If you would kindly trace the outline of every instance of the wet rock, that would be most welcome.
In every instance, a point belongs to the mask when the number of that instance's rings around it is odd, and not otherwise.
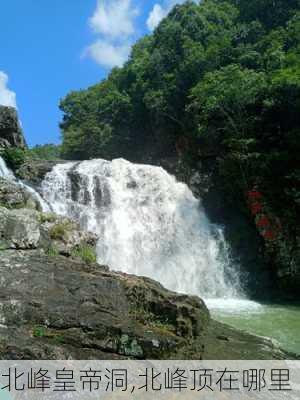
[[[10,148],[11,146],[11,145],[7,139],[1,138],[0,139],[0,152],[2,149],[2,151],[6,149],[6,148]]]
[[[260,299],[279,297],[283,299],[299,299],[300,275],[300,240],[298,227],[289,225],[288,219],[279,216],[270,203],[270,199],[260,192],[259,187],[253,188],[246,193],[240,193],[237,188],[235,201],[230,197],[228,189],[220,170],[221,155],[206,153],[203,148],[196,163],[196,160],[192,165],[181,160],[176,160],[168,164],[161,162],[167,170],[189,186],[195,196],[200,199],[211,221],[223,226],[225,238],[230,247],[233,262],[241,266],[241,272],[243,276],[243,280],[246,284],[244,288],[250,296]]]
[[[37,160],[26,160],[24,164],[15,172],[18,177],[23,180],[29,182],[35,186],[39,186],[47,173],[50,172],[55,165],[64,161],[59,161]]]
[[[70,180],[71,184],[71,197],[74,202],[80,201],[79,200],[79,196],[81,185],[81,180],[82,180],[81,176],[76,170],[76,165],[75,167],[71,169],[72,170],[68,172],[68,176]]]
[[[108,207],[111,202],[110,192],[109,191],[106,185],[106,182],[101,182],[100,178],[98,176],[94,176],[93,178],[94,182],[94,186],[93,193],[95,201],[95,204],[97,208],[106,207]]]
[[[192,164],[176,159],[168,165],[168,171],[176,176],[179,181],[185,182],[200,201],[211,222],[215,223],[223,227],[224,236],[229,248],[229,252],[232,262],[237,266],[242,277],[243,289],[248,296],[258,299],[264,300],[276,293],[276,275],[270,265],[265,256],[263,241],[256,228],[247,214],[246,207],[242,211],[239,204],[228,202],[224,189],[224,183],[220,178],[216,159],[209,157],[205,157]],[[164,162],[164,167],[167,166]]]

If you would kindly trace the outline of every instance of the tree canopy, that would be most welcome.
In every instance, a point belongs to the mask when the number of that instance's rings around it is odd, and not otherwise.
[[[220,159],[219,167],[227,182],[232,182],[232,194],[236,195],[236,181],[242,181],[239,194],[260,181],[274,203],[286,202],[288,210],[299,210],[300,196],[300,28],[300,0],[202,0],[199,5],[189,1],[175,7],[150,36],[144,37],[134,45],[128,62],[121,68],[115,68],[104,81],[85,90],[70,93],[60,104],[64,117],[61,125],[63,138],[62,153],[68,159],[83,159],[96,157],[111,158],[122,156],[129,159],[146,161],[149,154],[157,156],[175,153],[178,142],[184,138],[188,144],[185,148],[187,154],[197,158],[208,154]],[[214,150],[206,152],[207,147]]]

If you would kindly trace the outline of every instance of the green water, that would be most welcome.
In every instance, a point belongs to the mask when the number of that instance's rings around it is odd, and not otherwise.
[[[255,302],[243,300],[237,300],[209,301],[208,299],[207,303],[212,315],[215,319],[253,334],[269,337],[276,340],[283,349],[300,354],[300,304],[294,305],[260,304]]]

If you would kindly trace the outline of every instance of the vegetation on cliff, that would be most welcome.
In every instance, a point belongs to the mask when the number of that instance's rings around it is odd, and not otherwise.
[[[120,155],[133,160],[139,149],[154,149],[154,155],[161,150],[166,154],[175,150],[192,153],[193,157],[206,154],[223,156],[221,166],[223,174],[235,178],[228,180],[236,190],[236,183],[244,191],[259,183],[262,176],[273,201],[278,203],[287,202],[289,206],[281,211],[291,213],[299,206],[300,198],[299,184],[300,180],[299,162],[300,124],[299,116],[300,98],[300,4],[299,0],[277,1],[253,1],[250,6],[246,0],[205,0],[199,5],[189,2],[175,8],[151,36],[144,37],[133,48],[130,59],[123,68],[115,68],[106,80],[86,90],[71,93],[60,103],[64,116],[62,124],[63,139],[62,152],[66,158],[84,159],[95,157],[113,158]]]
[[[41,160],[56,161],[60,159],[61,158],[60,149],[60,145],[50,144],[45,144],[43,145],[37,145],[28,150],[28,154],[29,158],[36,160]]]
[[[133,161],[148,161],[151,156],[156,158],[177,153],[196,166],[196,160],[213,159],[228,201],[252,215],[259,226],[259,230],[270,249],[287,237],[289,245],[280,249],[281,261],[295,269],[295,262],[300,241],[298,227],[295,222],[300,210],[300,16],[300,0],[257,0],[251,2],[244,0],[204,0],[199,4],[188,1],[182,5],[176,6],[151,35],[143,38],[133,47],[130,58],[123,68],[114,68],[108,78],[89,89],[70,93],[60,104],[64,116],[61,125],[63,137],[62,152],[65,158],[84,159],[96,157],[111,158],[122,156]],[[260,210],[253,211],[252,193],[257,191],[266,207],[254,201],[256,209],[261,205]],[[292,253],[293,261],[285,256]]]

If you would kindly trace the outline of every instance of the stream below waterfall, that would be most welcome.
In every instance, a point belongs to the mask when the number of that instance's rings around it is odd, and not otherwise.
[[[300,304],[288,304],[266,303],[264,304],[247,300],[232,299],[234,300],[210,300],[206,301],[207,305],[210,310],[212,317],[219,321],[256,335],[273,338],[283,349],[300,355]]]

